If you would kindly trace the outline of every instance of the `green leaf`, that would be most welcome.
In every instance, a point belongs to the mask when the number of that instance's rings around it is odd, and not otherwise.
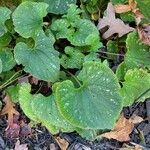
[[[114,54],[117,54],[119,50],[118,51],[118,46],[116,41],[109,40],[107,43],[107,50],[109,53],[113,53],[112,54],[109,54],[106,55],[111,59],[116,59],[117,56],[113,55],[111,55]]]
[[[9,33],[5,33],[4,35],[0,37],[0,47],[4,47],[8,45],[11,41],[12,39],[10,34]]]
[[[7,87],[6,91],[11,98],[12,102],[17,103],[19,100],[19,92],[20,86],[18,83],[16,86],[12,85],[12,86]]]
[[[37,116],[36,116],[31,108],[31,103],[32,95],[30,93],[31,88],[30,84],[23,83],[25,84],[22,84],[19,90],[19,100],[20,106],[27,117],[28,117],[32,120],[36,122],[38,122]]]
[[[88,130],[77,128],[76,127],[76,131],[80,134],[79,135],[88,140],[92,140],[96,138],[97,134],[97,130],[93,130],[89,129]]]
[[[142,94],[147,90],[150,88],[150,74],[145,71],[141,69],[133,69],[135,70],[130,70],[126,73],[125,77],[125,81],[123,82],[123,86],[121,90],[121,94],[123,98],[123,102],[124,104],[122,105],[127,106],[128,106],[132,105],[135,100]],[[138,100],[139,101],[144,101],[145,99],[150,97],[150,92],[148,92],[139,99]]]
[[[144,67],[150,68],[150,57],[149,46],[143,44],[140,40],[138,36],[138,33],[137,32],[133,32],[129,34],[128,35],[126,42],[127,51],[125,57],[125,59],[122,65],[121,65],[117,68],[117,72],[121,75],[118,75],[122,77],[125,76],[120,74],[121,72],[124,74],[125,74],[127,70],[137,68],[146,68]]]
[[[53,126],[54,126],[58,128],[59,130],[56,132],[60,132],[58,131],[60,130],[67,131],[71,131],[75,128],[72,126],[65,120],[64,119],[59,112],[57,108],[55,100],[54,95],[52,95],[48,97],[44,97],[43,95],[39,94],[37,95],[33,95],[32,99],[31,100],[31,107],[34,113],[37,117],[44,125],[50,129],[52,125]],[[47,122],[46,124],[43,123]],[[47,125],[48,122],[48,126]]]
[[[89,54],[85,56],[84,61],[100,61],[101,63],[101,59],[99,57],[98,59],[98,54],[96,52],[93,52],[89,53]]]
[[[43,23],[43,16],[44,18],[47,14],[47,12],[46,10],[48,6],[48,4],[44,3],[39,3],[27,1],[22,3],[17,7],[12,16],[13,20],[13,21],[15,28],[14,28],[16,32],[20,34],[22,37],[27,38],[36,36],[42,29]]]
[[[2,71],[2,60],[0,58],[0,74]]]
[[[150,17],[150,12],[149,14],[150,6],[150,1],[148,0],[140,1],[142,0],[136,0],[137,4],[138,7],[144,16],[145,16],[146,20],[148,20],[149,23]]]
[[[8,71],[14,67],[16,63],[14,59],[13,55],[11,51],[11,49],[7,48],[0,48],[0,58],[2,62],[2,71],[4,72]]]
[[[76,48],[74,48],[69,46],[65,48],[65,51],[66,55],[62,55],[61,60],[61,65],[65,68],[76,68],[80,69],[81,68],[84,61],[84,54],[81,53],[80,50],[79,50]]]
[[[48,8],[48,12],[50,13],[59,14],[63,14],[67,12],[69,5],[74,3],[75,5],[76,1],[77,0],[38,0],[46,3],[49,5]]]
[[[96,50],[102,46],[102,44],[100,42],[99,34],[98,30],[94,24],[90,21],[85,19],[81,19],[81,20],[76,22],[74,25],[74,27],[76,30],[73,35],[68,38],[68,39],[71,43],[72,44],[76,46],[90,46],[90,50],[93,51],[98,51]]]
[[[33,48],[29,48],[26,44],[21,42],[16,45],[14,49],[16,51],[14,51],[16,62],[19,64],[24,64],[22,65],[26,67],[23,69],[27,72],[31,73],[34,76],[40,79],[49,81],[53,82],[57,80],[59,75],[60,66],[59,59],[59,55],[57,51],[53,48],[53,40],[51,41],[52,40],[48,37],[42,32],[40,34],[39,33],[35,39],[35,45]]]
[[[126,65],[131,68],[138,67],[142,67],[144,66],[149,68],[150,66],[150,57],[149,46],[142,44],[142,43],[139,39],[137,32],[133,32],[129,34],[128,35],[126,42],[127,49],[126,58],[125,56]]]
[[[128,2],[128,0],[112,0],[112,3],[115,4],[123,4]]]
[[[62,38],[67,38],[72,35],[73,35],[74,31],[74,28],[69,28],[70,26],[70,24],[68,20],[64,19],[58,19],[56,20],[52,23],[51,28],[53,32],[56,36],[57,39]]]
[[[80,88],[75,88],[72,82],[68,80],[65,81],[57,85],[56,92],[56,99],[57,105],[59,110],[66,120],[68,120],[71,124],[84,129],[109,129],[113,128],[113,127],[122,107],[121,105],[122,101],[122,97],[121,99],[119,92],[120,88],[118,81],[116,77],[111,70],[111,69],[106,66],[100,62],[85,62],[81,71],[78,76],[78,79],[83,83]]]
[[[5,21],[9,19],[10,17],[11,12],[8,8],[4,7],[0,7],[0,37],[4,35],[4,33],[8,32],[7,31],[7,28],[5,26]]]
[[[102,47],[102,43],[100,41],[99,31],[98,30],[94,24],[89,20],[85,19],[81,19],[78,14],[80,12],[75,5],[71,5],[69,9],[67,14],[63,16],[63,19],[58,19],[53,22],[51,26],[52,31],[55,33],[57,39],[62,38],[66,38],[70,41],[72,45],[82,47],[87,46],[86,51],[97,51],[98,49],[98,48]],[[70,13],[73,12],[75,13]]]

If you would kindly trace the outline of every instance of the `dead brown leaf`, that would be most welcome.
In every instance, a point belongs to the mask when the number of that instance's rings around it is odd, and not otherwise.
[[[127,5],[119,4],[118,4],[114,6],[116,14],[117,13],[125,13],[131,11],[135,14],[135,19],[138,25],[140,23],[142,18],[144,18],[144,16],[139,9],[138,7],[137,9],[137,4],[135,0],[128,0],[128,4]]]
[[[100,136],[110,139],[115,139],[122,142],[125,141],[129,141],[130,139],[130,137],[129,136],[132,131],[134,127],[134,123],[138,123],[144,120],[142,118],[138,116],[134,116],[129,119],[126,119],[122,113],[116,124],[113,130],[109,132],[103,134]]]
[[[131,11],[131,7],[128,5],[118,4],[114,6],[116,14],[117,13],[123,13]]]
[[[138,33],[141,41],[145,44],[150,46],[150,25],[146,26],[148,27],[141,28],[143,27],[138,27]]]
[[[109,29],[104,33],[103,34],[103,38],[106,39],[110,38],[113,34],[117,33],[119,37],[121,37],[126,34],[134,30],[135,29],[129,26],[130,25],[125,25],[123,21],[122,20],[115,17],[115,10],[112,4],[113,3],[108,3],[107,9],[106,12],[106,16],[105,16],[101,19],[99,19],[98,28],[98,29],[102,31],[102,29],[107,28],[105,27],[109,27]]]
[[[137,144],[135,147],[135,150],[142,150],[141,146]]]
[[[129,121],[130,120],[133,124],[135,124],[139,123],[143,121],[143,118],[134,114],[130,117]]]
[[[55,140],[56,140],[58,144],[61,149],[62,150],[67,150],[67,149],[69,145],[69,144],[66,140],[59,137],[56,137]]]
[[[6,95],[4,99],[5,104],[6,104],[2,110],[1,113],[1,115],[7,115],[8,117],[8,126],[11,126],[13,123],[13,119],[14,115],[19,115],[19,112],[15,110],[14,106],[15,106],[13,102],[12,103],[11,99],[9,95]]]
[[[20,144],[20,141],[18,140],[15,145],[15,149],[13,150],[28,150],[27,144]]]
[[[118,4],[114,6],[116,14],[117,13],[126,13],[124,12],[134,11],[135,10],[137,5],[135,1],[133,0],[128,0],[128,4],[124,5],[125,4]]]

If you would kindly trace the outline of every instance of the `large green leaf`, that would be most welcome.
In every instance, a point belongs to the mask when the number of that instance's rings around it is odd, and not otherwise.
[[[43,23],[43,16],[44,18],[47,14],[47,12],[46,10],[48,6],[48,4],[44,3],[39,3],[27,1],[22,3],[17,7],[12,16],[14,25],[15,27],[15,31],[19,33],[22,37],[26,38],[33,37],[39,33],[42,29]]]
[[[10,17],[11,12],[8,8],[4,7],[0,7],[0,37],[3,35],[5,35],[3,34],[7,32],[7,28],[5,26],[5,21],[9,19]]]
[[[32,99],[31,100],[31,106],[33,111],[36,115],[40,121],[41,122],[46,126],[46,127],[51,128],[51,126],[55,126],[59,129],[58,131],[59,133],[59,130],[68,131],[72,131],[72,130],[74,127],[69,124],[62,116],[59,112],[57,108],[54,96],[52,95],[48,97],[44,97],[43,95],[39,94],[38,95],[34,95]],[[48,127],[47,124],[44,124],[45,122],[49,123]]]
[[[27,72],[31,73],[34,76],[40,79],[45,80],[51,81],[53,82],[57,80],[59,75],[60,64],[59,59],[59,55],[57,51],[53,48],[53,39],[52,41],[49,36],[48,38],[42,31],[40,34],[39,33],[35,39],[35,44],[34,48],[29,48],[26,44],[21,42],[16,45],[14,49],[15,58],[18,64],[22,64],[26,67],[23,69]]]
[[[20,106],[27,117],[28,117],[32,120],[36,122],[38,122],[37,116],[35,115],[31,108],[31,103],[32,95],[30,93],[31,88],[29,84],[25,84],[25,83],[21,85],[19,91],[19,100]]]
[[[122,99],[119,93],[120,87],[118,83],[118,81],[116,77],[111,70],[111,69],[100,62],[85,62],[81,71],[78,76],[78,79],[84,84],[79,88],[75,88],[72,82],[68,80],[65,81],[57,85],[56,90],[56,99],[57,105],[59,110],[62,114],[71,124],[81,128],[88,129],[110,129],[113,127],[122,107],[121,108]]]
[[[37,100],[35,99],[35,97],[39,97],[40,98],[42,95],[36,95],[36,96],[34,96],[32,94],[30,94],[31,87],[30,84],[25,83],[21,85],[20,90],[19,90],[19,103],[20,103],[20,105],[23,111],[27,117],[29,117],[31,120],[37,122],[38,124],[40,122],[43,124],[51,131],[51,133],[55,134],[55,133],[58,133],[59,130],[60,129],[50,124],[51,122],[48,121],[48,117],[47,120],[45,120],[45,116],[43,116],[41,117],[41,115],[40,114],[44,114],[42,112],[44,112],[45,111],[45,107],[47,107],[47,105],[44,105],[45,103],[43,102],[43,103],[38,103],[41,100],[37,98]],[[36,110],[35,109],[32,109],[32,107],[33,105],[30,104],[33,102],[33,104],[35,104],[36,105],[34,108],[36,108]],[[37,102],[38,105],[38,108],[35,107],[37,106],[36,103]],[[46,118],[48,114],[46,114]],[[42,97],[42,100],[43,100],[43,97]],[[38,115],[37,115],[37,112],[38,112]],[[34,101],[36,102],[34,103]],[[39,109],[39,108],[41,108]],[[45,99],[44,100],[45,100]],[[46,103],[47,104],[47,103]],[[44,115],[45,115],[45,114]]]
[[[2,70],[3,72],[8,71],[14,67],[16,63],[14,59],[13,55],[11,51],[11,49],[7,48],[0,48],[0,58],[2,62]]]
[[[77,0],[38,0],[44,2],[50,5],[48,7],[48,12],[51,13],[58,14],[62,14],[66,13],[69,6],[69,5],[74,3],[75,5],[76,1]]]
[[[69,46],[65,48],[65,51],[66,55],[62,55],[61,60],[61,65],[65,68],[79,68],[79,69],[81,68],[84,61],[84,54],[80,53],[82,52],[76,48],[74,48]]]
[[[150,88],[150,74],[145,71],[141,69],[133,69],[135,70],[130,70],[126,73],[125,78],[125,83],[124,81],[123,86],[121,90],[121,94],[123,98],[124,107],[125,106],[129,106],[133,104],[132,103],[136,100],[137,100],[138,97]],[[145,99],[150,97],[150,91],[138,99],[138,101],[144,101]]]
[[[150,68],[150,55],[149,46],[143,44],[140,40],[138,36],[138,33],[136,32],[131,32],[133,33],[129,33],[126,41],[127,52],[126,53],[124,62],[117,68],[117,73],[119,78],[119,75],[122,79],[125,74],[127,70],[137,68],[146,68],[144,67]],[[122,75],[120,74],[123,73]]]

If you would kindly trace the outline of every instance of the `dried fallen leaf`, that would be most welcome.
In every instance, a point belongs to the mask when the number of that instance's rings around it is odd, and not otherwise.
[[[116,14],[117,13],[123,13],[131,11],[131,7],[128,5],[118,4],[114,6]]]
[[[144,18],[144,16],[139,9],[138,7],[137,9],[137,4],[135,0],[128,0],[128,4],[124,5],[122,4],[118,4],[114,6],[116,14],[117,13],[125,13],[131,11],[135,14],[135,18],[137,25],[140,23],[142,18]]]
[[[113,3],[108,3],[108,4],[106,12],[106,16],[105,16],[101,19],[99,19],[98,28],[100,30],[105,29],[103,28],[109,27],[109,29],[103,34],[103,38],[106,39],[112,36],[113,34],[117,33],[119,37],[121,37],[126,34],[134,30],[135,29],[129,26],[130,25],[125,25],[123,21],[122,20],[115,17],[115,10],[112,4]]]
[[[6,137],[12,138],[16,138],[19,137],[20,130],[20,126],[18,124],[14,123],[12,123],[8,128],[7,126],[6,133]]]
[[[15,149],[13,150],[28,150],[27,144],[20,144],[20,141],[18,140],[15,145]]]
[[[150,46],[150,25],[144,28],[140,27],[138,27],[138,33],[141,41],[145,44]]]
[[[135,124],[139,123],[143,121],[143,118],[134,114],[130,117],[129,121],[130,120],[133,124]]]
[[[69,145],[69,144],[66,140],[59,137],[57,137],[55,138],[58,144],[61,149],[62,150],[67,150],[67,149]]]
[[[12,125],[13,123],[13,119],[14,115],[19,115],[19,112],[15,110],[14,106],[15,106],[13,102],[12,102],[10,97],[7,95],[6,96],[4,99],[5,104],[6,104],[2,110],[1,113],[1,115],[5,115],[5,113],[8,117],[8,127]]]
[[[116,14],[117,13],[123,13],[131,11],[135,11],[135,10],[137,6],[136,2],[133,0],[128,0],[128,4],[124,5],[125,4],[118,4],[114,6]]]
[[[115,139],[122,142],[125,141],[129,141],[130,139],[130,137],[129,136],[132,131],[134,127],[134,123],[138,123],[142,121],[143,121],[143,119],[137,116],[134,116],[129,119],[126,119],[122,113],[114,128],[112,131],[102,134],[101,136],[109,139]]]
[[[137,144],[135,147],[135,150],[142,150],[141,146]]]

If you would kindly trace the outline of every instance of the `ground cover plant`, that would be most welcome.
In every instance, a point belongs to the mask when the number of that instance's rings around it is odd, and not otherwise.
[[[136,102],[143,102],[150,97],[150,26],[150,4],[149,0],[139,1],[141,0],[114,0],[110,1],[96,0],[55,0],[27,0],[5,1],[1,0],[0,5],[0,90],[5,95],[0,106],[2,115],[7,114],[8,128],[13,128],[14,120],[14,115],[19,116],[19,112],[14,108],[15,104],[20,106],[24,114],[35,124],[40,123],[48,129],[50,133],[55,134],[62,132],[76,132],[84,138],[89,140],[93,140],[103,136],[113,138],[113,136],[106,136],[105,133],[116,128],[116,124],[124,107],[130,106]],[[46,84],[46,90],[42,90],[43,84]],[[128,138],[119,140],[125,142]]]

